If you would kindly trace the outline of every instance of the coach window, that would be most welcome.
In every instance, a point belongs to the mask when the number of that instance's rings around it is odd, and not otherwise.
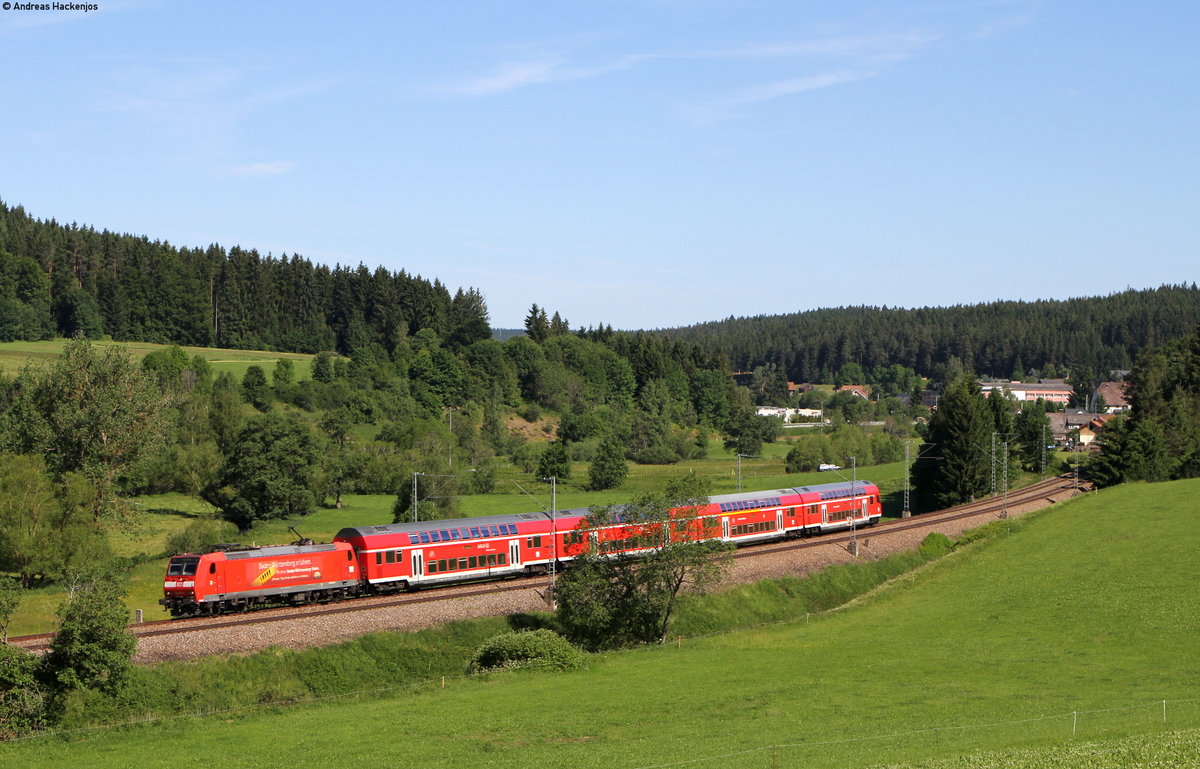
[[[437,561],[429,561],[427,564],[427,573],[432,574],[437,573]]]
[[[395,564],[395,555],[393,551],[386,551],[386,562],[389,564]]]
[[[421,532],[419,533],[421,544],[428,544],[431,542],[430,537],[428,532]]]
[[[478,560],[476,556],[470,556],[468,560],[468,568],[473,569],[478,567],[477,559]]]
[[[471,527],[470,531],[472,538],[476,538],[480,537],[480,533],[479,528],[475,527]]]
[[[375,552],[375,561],[376,565],[381,565],[383,557],[382,552]]]
[[[209,573],[211,574],[215,574],[217,570],[215,561],[214,563],[210,563]]]

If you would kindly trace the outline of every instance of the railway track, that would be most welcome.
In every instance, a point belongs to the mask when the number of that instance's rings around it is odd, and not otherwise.
[[[157,620],[130,625],[130,632],[139,638],[184,634],[342,614],[348,614],[497,594],[514,591],[544,590],[550,582],[547,576],[538,576],[504,581],[451,586],[388,597],[364,598],[334,604],[276,608],[226,616],[219,619],[199,618]],[[1070,476],[1058,476],[1012,492],[1005,499],[991,498],[911,518],[890,520],[870,527],[813,537],[747,546],[733,553],[734,559],[749,559],[783,552],[838,545],[855,553],[856,543],[908,530],[931,529],[949,522],[992,515],[1002,518],[1009,509],[1040,501],[1055,502],[1080,490]],[[46,651],[53,633],[9,638],[8,643],[35,652]]]

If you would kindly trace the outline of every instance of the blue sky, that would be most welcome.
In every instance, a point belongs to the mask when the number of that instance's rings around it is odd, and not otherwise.
[[[95,12],[0,10],[0,198],[37,216],[150,236],[179,245],[238,244],[267,254],[299,253],[315,261],[400,269],[483,291],[495,326],[519,327],[531,302],[558,311],[573,324],[647,328],[843,305],[923,306],[1090,295],[1195,280],[1199,231],[1200,4],[1181,3],[929,0],[925,2],[773,2],[710,0],[428,3],[100,0]]]

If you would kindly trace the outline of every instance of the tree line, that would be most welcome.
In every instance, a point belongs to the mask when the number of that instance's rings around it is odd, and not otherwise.
[[[1159,481],[1200,476],[1200,324],[1190,334],[1144,353],[1133,370],[1127,390],[1131,407],[1129,415],[1119,415],[1106,424],[1100,435],[1101,450],[1089,464],[1088,469],[1095,482],[1105,486],[1128,481]]]
[[[1183,335],[1200,320],[1200,291],[1194,283],[1143,290],[1128,290],[1103,297],[1028,302],[1010,301],[941,308],[844,307],[773,316],[735,317],[659,332],[663,336],[691,341],[726,355],[737,370],[748,371],[767,365],[776,366],[782,377],[795,382],[833,382],[838,372],[851,363],[867,372],[892,366],[906,367],[927,378],[947,379],[945,368],[952,365],[986,376],[1018,379],[1085,366],[1093,371],[1129,370],[1141,351]]]
[[[331,349],[348,355],[375,344],[389,351],[403,340],[427,328],[453,346],[463,347],[490,336],[486,307],[477,289],[451,291],[439,281],[379,268],[319,265],[297,255],[265,256],[252,249],[211,245],[205,248],[178,247],[163,241],[30,217],[21,206],[11,207],[0,201],[0,341],[48,339],[53,336],[98,338],[104,334],[118,340],[314,353]]]

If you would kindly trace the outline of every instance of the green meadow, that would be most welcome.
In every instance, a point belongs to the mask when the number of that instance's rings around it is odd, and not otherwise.
[[[1067,502],[1028,518],[991,527],[992,535],[903,575],[839,610],[590,659],[588,669],[564,673],[533,671],[431,680],[388,690],[385,676],[368,692],[283,707],[270,697],[260,706],[110,729],[87,730],[0,746],[0,764],[25,767],[167,767],[184,762],[239,767],[389,765],[435,767],[651,767],[677,765],[724,767],[1050,767],[1194,766],[1200,751],[1200,668],[1195,663],[1200,619],[1200,584],[1194,566],[1200,535],[1191,524],[1200,480],[1125,486]],[[324,676],[337,676],[336,650],[325,650]]]
[[[291,360],[295,367],[296,380],[310,378],[312,355],[280,352],[240,350],[184,346],[183,350],[190,358],[198,355],[209,361],[215,373],[230,372],[239,382],[250,365],[258,365],[264,369],[269,377],[276,361],[282,359]],[[61,355],[66,339],[57,339],[37,342],[0,342],[0,370],[11,376],[28,364],[38,365],[51,363]],[[168,347],[168,345],[139,342],[117,342],[105,339],[91,342],[96,348],[118,347],[125,348],[134,359],[140,359],[148,354]]]

